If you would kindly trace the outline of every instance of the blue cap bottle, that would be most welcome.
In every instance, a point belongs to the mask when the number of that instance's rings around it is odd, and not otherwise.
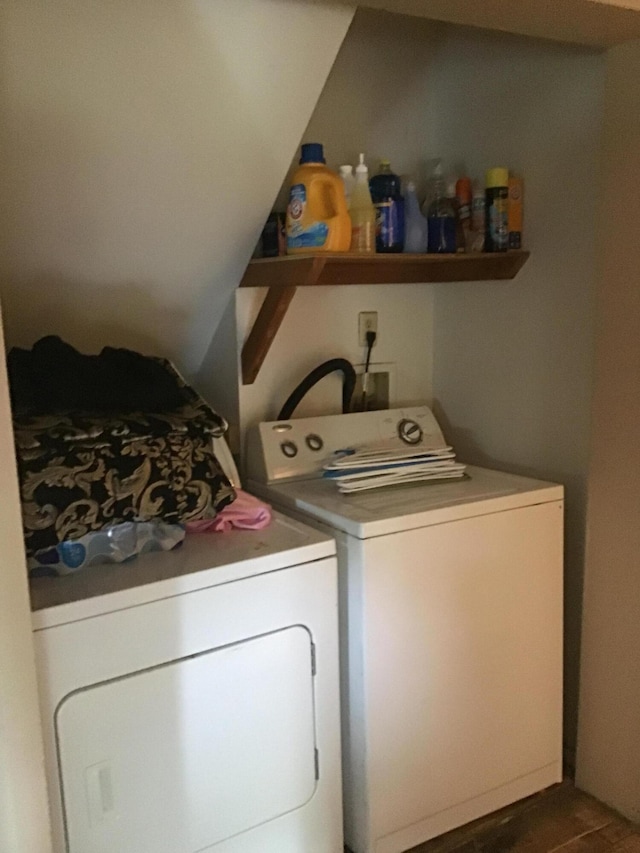
[[[323,145],[320,143],[306,143],[301,145],[301,156],[299,162],[300,164],[313,163],[326,163],[323,151]]]

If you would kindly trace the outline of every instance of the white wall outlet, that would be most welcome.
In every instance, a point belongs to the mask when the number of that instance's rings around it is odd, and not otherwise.
[[[366,348],[367,344],[366,333],[370,331],[376,332],[376,340],[374,343],[374,347],[377,342],[378,320],[378,311],[371,311],[367,312],[359,312],[358,319],[358,325],[359,345]]]

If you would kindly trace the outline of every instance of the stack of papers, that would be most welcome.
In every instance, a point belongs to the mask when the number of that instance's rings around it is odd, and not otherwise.
[[[341,493],[350,493],[404,483],[412,483],[448,479],[458,479],[464,476],[466,466],[456,461],[452,448],[448,446],[429,450],[404,447],[378,445],[374,447],[365,447],[340,451],[324,465],[323,478],[335,480]]]

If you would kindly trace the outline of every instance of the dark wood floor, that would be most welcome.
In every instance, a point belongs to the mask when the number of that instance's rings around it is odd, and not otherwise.
[[[593,798],[577,790],[569,780],[487,817],[412,849],[411,853],[640,853],[640,827],[635,826]]]

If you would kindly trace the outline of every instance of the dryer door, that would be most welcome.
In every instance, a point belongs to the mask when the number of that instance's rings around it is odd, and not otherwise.
[[[78,853],[195,853],[306,804],[316,787],[316,768],[311,638],[305,627],[295,626],[74,692],[59,705],[56,718],[68,851]]]

